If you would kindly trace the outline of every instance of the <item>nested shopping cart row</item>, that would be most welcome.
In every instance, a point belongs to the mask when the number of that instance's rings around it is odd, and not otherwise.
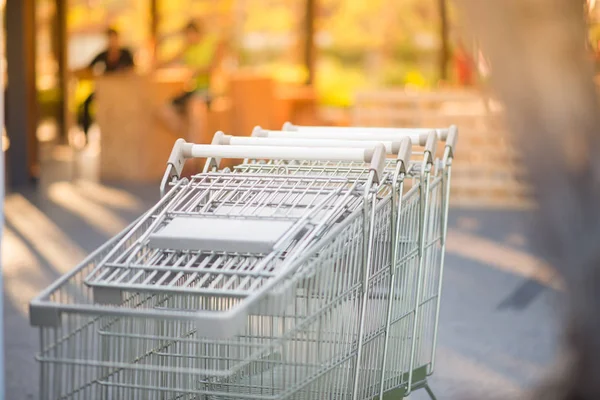
[[[324,143],[316,147],[270,143],[236,145],[222,134],[215,139],[231,143],[203,146],[177,142],[169,163],[164,196],[152,209],[31,302],[31,323],[40,327],[41,396],[45,399],[65,398],[194,399],[208,398],[351,399],[375,398],[396,389],[400,398],[410,392],[412,383],[423,386],[433,367],[442,271],[450,169],[455,133],[451,127],[443,159],[435,163],[433,146],[442,132],[430,134],[421,153],[404,137],[412,132],[396,132],[394,139],[370,144],[347,143],[347,148]],[[178,179],[185,157],[209,157],[209,165],[217,165],[220,157],[247,158],[232,171],[208,171],[188,179]],[[404,183],[411,180],[411,188],[405,191]]]
[[[398,260],[391,263],[406,273],[421,271],[423,276],[418,276],[417,280],[425,288],[421,295],[418,291],[418,284],[413,285],[414,290],[412,294],[415,302],[407,302],[407,297],[391,296],[398,302],[394,307],[388,307],[388,311],[401,309],[407,304],[413,304],[414,309],[402,315],[401,320],[419,309],[426,313],[420,320],[416,318],[413,322],[414,333],[408,365],[393,360],[392,364],[402,368],[394,372],[396,378],[403,376],[401,371],[413,371],[414,363],[427,367],[428,373],[433,372],[433,367],[441,285],[441,268],[444,262],[439,258],[443,252],[441,246],[443,239],[441,230],[444,226],[444,182],[449,188],[449,170],[443,172],[443,166],[448,166],[456,136],[456,130],[451,134],[450,143],[445,146],[444,157],[441,171],[434,172],[433,180],[430,179],[436,136],[448,136],[448,130],[439,130],[433,133],[426,130],[406,130],[374,129],[362,138],[372,141],[375,136],[385,142],[388,153],[399,153],[399,160],[408,160],[407,147],[403,146],[402,137],[410,136],[425,145],[425,152],[413,152],[419,162],[411,164],[389,159],[385,166],[396,179],[391,179],[387,182],[397,186],[399,173],[403,173],[401,184],[409,177],[416,181],[416,186],[403,198],[406,208],[399,204],[397,209],[401,211],[396,219],[392,219],[390,226],[396,233],[397,252],[395,256]],[[310,135],[290,135],[286,132],[255,130],[254,135],[260,138],[239,138],[226,136],[216,137],[216,142],[237,145],[265,145],[284,146],[291,143],[304,146],[340,146],[339,141],[332,140],[340,130],[328,128],[311,128],[319,131],[319,140],[311,142]],[[306,162],[290,166],[272,162],[266,164],[246,163],[236,168],[242,171],[254,171],[258,170],[279,173],[283,171],[288,174],[307,173],[319,175],[330,174],[346,176],[353,175],[354,179],[366,178],[364,166],[339,162],[322,163],[318,162]],[[370,352],[370,361],[366,359],[362,362],[379,363],[384,354],[402,354],[401,347],[406,343],[394,343],[389,347],[386,339],[383,352]],[[428,220],[430,225],[419,230],[418,224],[426,222],[413,217],[412,221],[420,221],[416,224],[410,224],[410,211],[414,217],[416,209],[424,214],[432,213]],[[408,263],[418,251],[424,255],[420,260],[424,261],[422,266],[411,267]],[[393,216],[396,200],[382,203],[377,215],[387,214],[386,207],[391,207]],[[424,236],[420,245],[417,238],[411,241],[408,234],[402,235],[402,226],[405,232],[423,232]],[[414,199],[419,198],[430,204],[425,207],[406,207]],[[343,144],[361,147],[359,135],[348,136],[354,140]],[[410,290],[410,286],[405,283],[412,280],[404,278],[401,282],[401,290]],[[389,390],[381,379],[380,393]],[[403,327],[404,336],[410,336],[410,328]],[[410,391],[411,376],[408,376],[406,391]],[[398,222],[400,229],[394,230],[394,221]],[[392,318],[392,327],[400,320]],[[374,371],[384,377],[380,369]],[[420,197],[421,193],[429,194],[425,197]],[[416,298],[421,298],[420,302],[416,304]],[[352,128],[344,133],[352,133]],[[384,286],[378,289],[388,290]],[[379,226],[384,221],[377,221]],[[390,332],[389,325],[385,331]],[[396,189],[391,193],[399,193]],[[373,382],[367,385],[373,387]]]

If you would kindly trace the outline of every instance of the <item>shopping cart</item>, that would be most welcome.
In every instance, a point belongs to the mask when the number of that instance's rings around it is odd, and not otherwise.
[[[377,140],[381,141],[396,140],[400,137],[410,137],[414,142],[423,141],[423,134],[434,131],[440,140],[445,141],[442,154],[435,163],[436,168],[432,172],[433,178],[430,184],[430,199],[429,215],[422,217],[429,222],[424,232],[423,253],[424,267],[437,266],[440,279],[428,279],[426,274],[424,284],[425,289],[424,293],[425,299],[437,298],[433,328],[433,349],[428,374],[432,374],[435,366],[435,346],[437,342],[437,329],[441,299],[441,281],[443,274],[448,215],[448,209],[450,194],[451,168],[458,137],[458,129],[454,125],[444,128],[412,128],[346,127],[301,126],[286,122],[283,126],[283,131],[272,131],[264,130],[257,128],[253,134],[260,137],[277,138],[287,137],[299,140],[312,139],[330,140],[337,139],[366,140],[370,141]],[[423,360],[428,359],[424,355]]]
[[[214,173],[197,175],[190,181],[178,180],[155,207],[122,234],[98,250],[73,272],[62,278],[31,303],[32,323],[41,327],[42,398],[200,398],[213,395],[222,398],[290,398],[304,392],[310,399],[318,388],[310,384],[343,363],[350,367],[356,332],[345,320],[343,332],[326,326],[343,323],[332,308],[356,298],[367,258],[370,216],[382,159],[381,148],[369,152],[353,149],[304,153],[296,149],[267,149],[268,157],[288,158],[291,150],[305,158],[371,160],[371,185],[349,183],[347,179],[330,177],[305,179],[254,174],[241,175]],[[273,247],[268,254],[263,247],[257,252],[241,238],[237,241],[215,240],[215,233],[234,217],[238,223],[259,237],[258,244]],[[218,146],[183,146],[194,156],[256,155],[255,149],[223,149]],[[186,235],[194,226],[177,219],[188,216],[192,218],[209,218],[212,236]],[[175,247],[180,240],[194,240],[187,250]],[[258,226],[269,220],[277,234]],[[336,343],[326,343],[334,331]],[[319,363],[306,362],[316,356]],[[312,335],[323,335],[323,342]]]
[[[419,276],[417,282],[413,286],[418,290],[424,286],[423,301],[415,305],[416,298],[420,297],[419,293],[413,293],[415,300],[403,298],[397,307],[413,304],[411,311],[417,315],[420,308],[424,313],[420,320],[415,318],[412,326],[404,327],[403,338],[413,338],[409,345],[411,356],[407,365],[400,362],[395,364],[400,369],[396,371],[396,376],[402,376],[401,371],[409,371],[405,389],[406,393],[411,392],[412,374],[414,363],[419,361],[426,368],[428,376],[433,372],[443,264],[442,256],[445,231],[444,192],[442,184],[445,175],[449,180],[449,166],[456,140],[456,128],[452,127],[448,129],[439,129],[428,135],[424,135],[425,130],[384,130],[385,136],[381,139],[399,139],[412,137],[427,145],[424,152],[412,152],[423,160],[419,163],[410,165],[398,162],[395,167],[407,165],[406,176],[418,180],[414,191],[409,190],[405,200],[420,199],[425,202],[414,208],[406,207],[413,212],[402,212],[397,217],[397,225],[410,227],[407,232],[421,232],[426,235],[420,242],[417,235],[411,242],[408,235],[402,237],[393,235],[400,249],[413,249],[414,253],[401,251],[390,265],[396,265],[399,270],[404,268],[408,271],[422,271],[423,279]],[[268,131],[257,128],[252,138],[216,134],[213,142],[219,144],[261,146],[269,145],[276,146],[295,145],[309,147],[339,147],[343,146],[368,147],[378,142],[354,140],[348,142],[328,138],[326,128],[319,129],[320,140],[290,135],[285,132]],[[235,168],[240,171],[269,172],[281,173],[283,167],[285,172],[291,175],[300,174],[351,176],[360,180],[365,167],[355,163],[331,162],[326,163],[307,161],[299,164],[283,166],[276,162],[263,164],[248,160],[243,164]],[[435,153],[434,141],[436,136],[449,139],[446,144],[446,163],[448,168],[429,184],[429,173],[432,163],[431,155]],[[399,354],[402,349],[392,347],[388,351],[371,353],[371,358],[376,360],[387,354]],[[403,210],[397,198],[391,202],[382,202],[382,210],[386,210],[384,204],[391,208],[393,216],[394,209]],[[392,153],[401,148],[401,141],[395,142],[383,142],[388,152]],[[418,260],[421,264],[410,267],[406,265],[418,250],[420,256]],[[389,159],[386,165],[387,169],[394,171],[394,161]],[[405,147],[398,159],[409,160]],[[416,387],[423,386],[430,392],[422,377]],[[393,233],[396,218],[392,217],[390,225]],[[382,368],[374,370],[374,374],[381,374]],[[379,393],[383,393],[386,389],[382,383]],[[347,135],[343,136],[355,139],[358,135]],[[410,215],[417,224],[410,224]],[[374,226],[381,226],[383,221],[379,221]],[[417,330],[411,336],[411,327]],[[387,193],[398,193],[397,189]],[[431,196],[420,196],[423,192]],[[373,133],[364,138],[374,137]],[[427,347],[428,337],[431,345]],[[387,214],[385,211],[376,215]],[[406,342],[399,345],[406,347]],[[398,181],[390,179],[390,183]],[[354,383],[359,382],[358,376]]]
[[[377,204],[374,209],[375,216],[371,223],[374,239],[369,245],[369,259],[377,260],[367,272],[363,285],[363,301],[356,304],[347,301],[342,310],[344,315],[352,315],[361,316],[358,343],[355,350],[358,364],[363,366],[354,370],[349,393],[355,393],[357,398],[371,398],[380,394],[385,362],[383,358],[385,353],[380,346],[385,334],[386,311],[392,298],[388,293],[389,289],[386,285],[391,267],[395,263],[389,259],[393,254],[391,248],[394,243],[394,230],[389,228],[395,224],[396,201],[392,201],[392,193],[401,193],[411,148],[409,139],[400,137],[401,141],[384,143],[388,153],[398,155],[395,159],[386,163],[377,192]],[[295,160],[284,165],[280,160],[270,160],[266,162],[247,161],[234,169],[235,173],[265,173],[288,176],[335,176],[348,178],[353,182],[365,182],[369,176],[369,165],[361,162],[350,162],[343,160]],[[374,146],[381,146],[379,142],[323,141],[286,140],[255,138],[242,138],[216,133],[212,144],[230,146],[298,146],[315,149],[349,147],[370,151]],[[419,227],[418,207],[412,207],[412,217],[412,238],[405,237],[406,259],[416,261]],[[429,137],[425,155],[432,155],[435,151],[435,135]],[[211,165],[212,160],[208,158],[207,168],[218,168],[218,159]],[[404,374],[404,379],[410,381],[410,374]],[[414,279],[419,268],[413,267]],[[319,396],[327,396],[322,388]],[[402,369],[404,372],[413,370],[407,367]],[[427,137],[422,137],[424,145]]]
[[[412,128],[368,127],[339,127],[307,126],[295,125],[287,121],[283,126],[285,132],[269,131],[258,129],[254,132],[257,136],[274,138],[281,137],[291,137],[297,139],[309,139],[313,138],[326,139],[342,139],[349,138],[353,140],[395,140],[399,137],[410,137],[414,142],[420,137],[422,142],[423,133],[434,131],[439,139],[446,142],[441,157],[437,160],[434,178],[430,185],[432,194],[431,199],[430,215],[428,216],[429,226],[425,234],[424,265],[439,265],[439,283],[430,287],[429,293],[437,293],[437,301],[433,333],[434,337],[434,346],[429,370],[429,374],[433,373],[435,362],[435,345],[437,341],[437,329],[441,298],[441,281],[443,274],[448,215],[448,210],[450,195],[451,168],[458,137],[458,129],[454,125],[444,128]],[[425,286],[436,281],[426,281]],[[438,242],[440,247],[435,248]]]
[[[441,285],[443,273],[444,255],[450,182],[451,163],[457,139],[457,128],[452,126],[448,128],[436,129],[357,128],[303,127],[301,129],[292,126],[295,132],[268,131],[257,127],[253,133],[254,138],[226,137],[223,141],[233,144],[255,145],[269,143],[276,146],[288,143],[305,146],[340,146],[340,139],[353,139],[343,145],[360,146],[361,140],[365,143],[374,143],[372,139],[393,140],[409,137],[424,144],[427,137],[426,132],[435,132],[436,136],[446,142],[442,159],[438,161],[438,168],[433,173],[433,180],[429,182],[429,167],[431,159],[427,157],[422,161],[423,168],[408,168],[407,177],[415,177],[415,172],[421,175],[417,183],[430,196],[420,196],[423,201],[431,203],[420,208],[422,225],[418,228],[424,235],[419,247],[421,266],[419,270],[423,270],[423,280],[419,279],[423,288],[422,301],[416,305],[414,312],[422,311],[421,321],[414,320],[415,333],[412,346],[419,358],[412,362],[426,366],[427,375],[431,375],[434,369],[441,294]],[[339,163],[316,167],[314,163],[306,163],[292,172],[299,170],[318,174],[327,173],[347,175],[348,171],[347,166]],[[436,154],[430,140],[425,152],[412,152],[417,156]],[[409,219],[400,212],[397,226],[402,227],[404,222]],[[388,153],[398,146],[393,142],[385,142]],[[398,254],[397,260],[392,264],[402,268],[403,256]],[[415,386],[425,386],[431,397],[434,397],[424,380]],[[411,391],[411,376],[406,384],[406,394]],[[263,170],[273,170],[275,166],[262,166],[257,167]],[[253,164],[237,167],[246,170],[253,167]],[[402,242],[399,235],[396,242],[402,248]],[[431,338],[431,347],[427,346],[427,337]],[[395,354],[399,350],[392,347],[390,353]],[[414,364],[412,363],[406,370],[413,371]],[[398,204],[398,209],[402,210],[402,204]],[[394,166],[388,161],[387,167]],[[382,385],[381,394],[386,389]],[[285,124],[289,131],[291,125]]]
[[[340,176],[310,176],[256,173],[209,173],[170,182],[171,188],[147,214],[92,255],[75,270],[54,284],[31,303],[31,323],[40,326],[42,386],[41,398],[129,398],[133,399],[218,398],[340,398],[370,398],[380,394],[377,373],[382,374],[381,359],[361,360],[360,349],[366,354],[396,340],[410,340],[404,336],[395,338],[391,328],[385,336],[372,337],[389,313],[393,317],[389,301],[400,298],[402,293],[382,290],[386,285],[375,285],[379,260],[390,259],[393,235],[384,221],[394,220],[384,213],[386,199],[376,199],[383,181],[383,149],[311,149],[303,152],[289,148],[272,149],[231,146],[193,146],[179,142],[168,171],[169,178],[180,173],[182,156],[282,159],[372,161],[366,179],[353,181]],[[249,244],[247,234],[226,241],[222,235],[231,219],[252,231],[254,242]],[[193,232],[197,225],[181,221],[190,217],[209,220],[213,235]],[[405,368],[402,374],[388,373],[400,386],[411,381]],[[268,234],[258,224],[267,221],[271,222]],[[360,313],[354,313],[357,301],[361,304]]]

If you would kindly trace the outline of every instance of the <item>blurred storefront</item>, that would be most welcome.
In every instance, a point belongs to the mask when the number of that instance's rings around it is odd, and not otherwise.
[[[110,26],[119,30],[124,44],[133,50],[138,73],[150,71],[154,65],[172,55],[182,45],[181,28],[192,18],[202,18],[211,30],[217,31],[229,44],[227,67],[234,68],[241,62],[248,66],[264,67],[274,63],[296,66],[291,68],[280,68],[279,75],[293,81],[301,81],[307,79],[301,72],[303,59],[301,34],[304,22],[302,10],[306,0],[286,0],[282,1],[254,0],[238,1],[188,0],[7,0],[6,5],[6,19],[5,34],[7,38],[6,55],[2,54],[2,69],[8,76],[6,94],[7,105],[6,134],[2,145],[7,148],[7,183],[11,186],[20,186],[36,180],[40,175],[40,148],[57,143],[69,143],[69,133],[75,122],[74,111],[92,89],[93,83],[84,81],[74,82],[69,71],[85,66],[105,45],[104,31]],[[248,13],[248,9],[262,9],[269,8],[269,18],[263,18],[259,13]]]
[[[7,153],[9,184],[16,186],[26,184],[40,175],[40,147],[70,142],[77,107],[93,89],[93,82],[73,81],[69,71],[87,64],[104,45],[104,31],[109,26],[117,28],[125,45],[133,50],[138,71],[142,73],[152,71],[154,66],[177,52],[182,44],[181,29],[191,18],[202,18],[208,28],[226,39],[228,50],[222,79],[216,79],[217,92],[228,88],[227,72],[242,68],[270,74],[279,82],[291,85],[311,84],[322,107],[344,109],[351,107],[355,91],[371,87],[406,86],[429,89],[445,76],[450,52],[448,40],[452,10],[447,8],[445,0],[409,0],[399,3],[395,0],[375,0],[368,2],[343,0],[7,0],[7,41],[8,103],[7,130],[10,147]]]

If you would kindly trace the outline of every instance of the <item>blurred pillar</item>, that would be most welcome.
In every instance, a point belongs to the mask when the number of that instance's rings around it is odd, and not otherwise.
[[[440,80],[446,80],[448,76],[447,70],[448,64],[449,53],[448,32],[448,19],[447,4],[446,0],[438,0],[439,13],[440,17],[440,44],[441,42],[439,66],[440,70]]]
[[[34,0],[6,0],[6,52],[8,83],[6,100],[7,104],[7,132],[11,145],[7,152],[8,184],[12,186],[27,184],[35,174],[37,165],[37,140],[36,136],[37,118],[37,108],[35,74],[35,5]]]
[[[0,400],[5,400],[5,379],[4,324],[4,289],[2,263],[0,256]],[[5,164],[4,151],[0,135],[0,232],[4,232],[4,214],[5,180]],[[3,48],[5,42],[4,37],[4,7],[0,5],[0,56],[4,54]],[[4,90],[0,94],[0,130],[4,125],[5,118],[4,113]],[[0,88],[4,89],[4,78],[4,74],[0,73]],[[0,254],[2,254],[2,234],[0,234]]]
[[[150,35],[152,58],[152,65],[156,65],[157,59],[158,37],[159,13],[158,0],[150,0]]]
[[[314,35],[315,31],[314,26],[316,15],[317,0],[306,0],[304,28],[304,64],[308,73],[306,84],[309,85],[313,83],[314,79],[315,56]]]
[[[69,111],[69,80],[68,57],[67,9],[67,2],[63,0],[55,0],[56,7],[55,26],[53,30],[55,34],[53,38],[58,65],[59,84],[61,95],[61,100],[60,104],[61,112],[60,120],[58,122],[60,135],[64,138],[66,138],[70,123],[71,115]]]

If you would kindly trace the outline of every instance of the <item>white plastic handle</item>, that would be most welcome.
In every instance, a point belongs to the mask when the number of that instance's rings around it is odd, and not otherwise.
[[[421,134],[426,133],[432,130],[436,132],[441,140],[446,140],[446,136],[447,136],[451,127],[445,128],[435,128],[431,127],[413,128],[383,127],[369,127],[347,126],[305,126],[295,125],[289,122],[285,122],[282,129],[284,131],[308,132],[315,131],[333,131],[355,133],[358,131],[364,131],[384,133],[395,133],[401,135],[420,133]]]
[[[449,157],[454,157],[454,153],[456,150],[456,146],[458,139],[458,128],[454,125],[452,125],[449,130],[449,132],[448,136],[446,140],[446,146],[449,150]]]
[[[456,125],[452,125],[448,128],[437,129],[433,128],[401,128],[379,127],[336,127],[314,126],[303,126],[295,125],[289,122],[285,122],[283,126],[283,131],[271,131],[256,127],[252,134],[253,136],[274,137],[283,136],[286,131],[292,137],[330,139],[337,138],[342,139],[347,137],[353,140],[367,140],[390,141],[398,140],[402,137],[409,137],[413,143],[418,143],[422,146],[426,146],[430,154],[433,143],[430,137],[431,132],[435,133],[437,139],[445,141],[445,146],[449,151],[449,157],[453,157],[455,152],[458,139],[458,129]]]
[[[424,136],[433,131],[435,131],[439,140],[445,140],[447,135],[448,129],[427,129],[417,128],[413,129],[397,128],[358,128],[354,127],[350,128],[328,127],[303,127],[302,129],[296,130],[281,131],[257,129],[253,130],[253,136],[257,137],[276,138],[313,139],[347,140],[362,141],[397,142],[402,138],[407,137],[411,139],[412,143],[419,143],[424,146]]]
[[[190,149],[190,153],[192,157],[202,158],[265,159],[281,160],[290,161],[294,160],[315,161],[342,161],[370,163],[370,170],[375,173],[374,179],[377,183],[381,179],[382,173],[385,166],[386,154],[384,146],[379,144],[373,148],[336,148],[330,147],[326,148],[257,146],[251,146],[219,145],[214,144],[210,145],[192,145]]]
[[[384,146],[387,154],[397,154],[400,148],[401,142],[383,141],[385,142],[373,141],[344,140],[328,139],[323,139],[285,138],[243,137],[233,136],[229,135],[223,135],[220,139],[220,144],[226,144],[234,146],[265,146],[288,147],[330,148],[359,148],[363,149],[376,147],[380,144]]]
[[[205,158],[214,159],[218,163],[220,158],[245,159],[260,159],[321,161],[342,161],[370,163],[370,170],[375,173],[374,180],[378,182],[385,166],[386,154],[385,148],[381,143],[372,148],[324,147],[320,148],[300,147],[248,146],[220,145],[219,140],[225,135],[221,132],[216,133],[212,145],[199,145],[186,142],[182,139],[177,139],[167,163],[167,168],[160,186],[161,196],[165,194],[169,182],[174,178],[179,178],[181,174],[185,160],[189,158]]]
[[[410,138],[403,138],[401,142],[399,150],[397,154],[397,158],[399,165],[400,163],[400,168],[402,172],[407,172],[412,150],[412,144]]]
[[[285,122],[282,128],[283,131],[292,132],[301,132],[324,131],[332,131],[354,133],[358,131],[365,131],[385,133],[396,133],[400,134],[413,133],[425,133],[432,130],[441,131],[446,131],[446,128],[407,128],[385,127],[370,127],[348,126],[307,126],[295,125],[289,122]]]
[[[221,145],[192,145],[191,150],[191,156],[197,158],[221,158],[240,159],[244,158],[257,159],[296,160],[319,161],[342,161],[365,162],[371,162],[373,153],[373,149],[358,148],[313,148],[285,146],[287,147],[263,146]]]

